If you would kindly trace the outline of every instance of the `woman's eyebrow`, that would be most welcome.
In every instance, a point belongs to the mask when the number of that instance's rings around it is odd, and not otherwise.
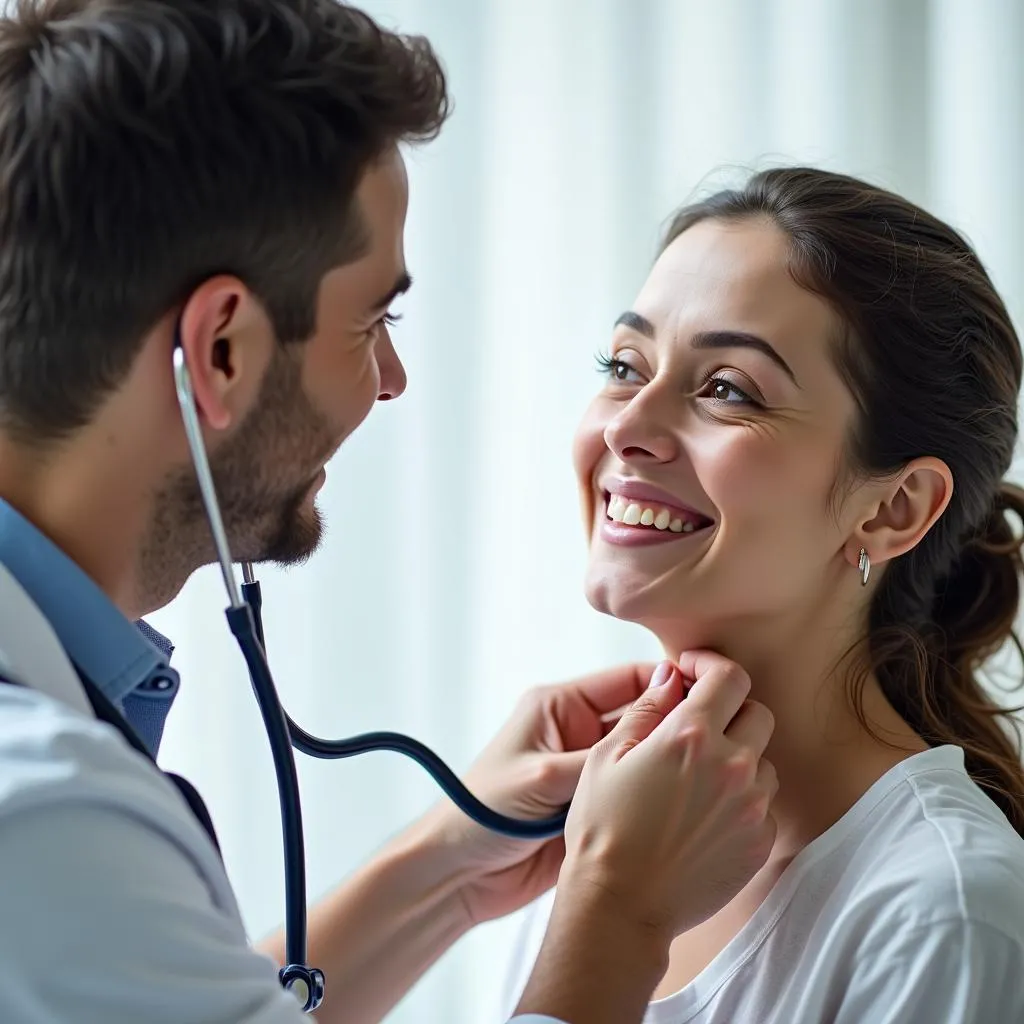
[[[620,315],[615,322],[614,327],[624,326],[646,337],[651,340],[654,340],[655,334],[655,329],[651,322],[641,315],[631,310],[627,310]]]
[[[741,331],[724,330],[699,332],[691,337],[691,345],[697,349],[749,348],[761,352],[777,364],[786,374],[797,388],[801,387],[791,367],[768,341],[756,335]],[[648,319],[632,310],[627,310],[618,317],[614,326],[623,326],[638,333],[652,341],[655,337],[655,328]]]
[[[791,367],[767,340],[744,331],[717,331],[699,332],[690,339],[694,348],[701,349],[749,348],[760,352],[768,357],[783,370],[797,388],[801,387]]]

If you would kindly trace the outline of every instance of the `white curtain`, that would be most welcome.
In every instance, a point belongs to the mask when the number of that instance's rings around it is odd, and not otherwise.
[[[596,616],[581,598],[582,543],[568,449],[577,418],[596,385],[591,356],[606,344],[614,316],[631,301],[654,255],[659,226],[708,178],[780,162],[807,161],[870,177],[911,197],[964,229],[980,249],[1019,324],[1024,323],[1024,61],[1024,4],[1005,0],[378,0],[367,6],[388,25],[429,35],[448,67],[456,111],[438,143],[412,153],[408,258],[416,282],[396,337],[411,378],[406,397],[377,411],[332,464],[321,502],[330,524],[323,551],[305,568],[263,572],[269,655],[286,702],[299,721],[329,736],[382,727],[406,730],[433,744],[460,772],[501,722],[523,687],[654,652],[640,631]],[[205,569],[153,623],[173,636],[185,684],[167,730],[164,763],[188,775],[207,795],[251,931],[260,936],[282,917],[281,853],[273,773],[246,676],[220,613],[225,603],[217,574]],[[432,785],[413,764],[380,753],[351,763],[302,763],[311,894],[330,888],[436,797]],[[468,936],[392,1014],[393,1022],[466,1024],[495,1019],[495,995],[511,925],[505,921]]]

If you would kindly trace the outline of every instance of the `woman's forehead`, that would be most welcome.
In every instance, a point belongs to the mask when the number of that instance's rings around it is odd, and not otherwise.
[[[789,271],[789,240],[780,229],[764,217],[736,221],[704,220],[685,230],[661,254],[636,300],[635,309],[653,323],[659,332],[674,335],[710,329],[746,329],[772,338],[773,343],[804,349],[812,341],[820,356],[827,357],[822,341],[835,336],[837,316],[825,299],[798,284]]]

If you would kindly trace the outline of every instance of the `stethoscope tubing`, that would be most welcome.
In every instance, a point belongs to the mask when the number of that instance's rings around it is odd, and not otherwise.
[[[304,730],[287,715],[280,702],[267,659],[262,619],[262,595],[250,563],[243,563],[243,585],[239,588],[199,421],[191,383],[177,325],[173,357],[175,384],[187,439],[228,598],[227,621],[247,665],[251,683],[264,723],[274,765],[279,797],[285,870],[286,963],[279,973],[281,983],[295,994],[305,1011],[310,1012],[322,1002],[325,983],[323,972],[307,964],[306,890],[304,837],[301,803],[293,748],[313,757],[330,759],[350,757],[374,751],[393,751],[407,756],[423,767],[458,808],[478,824],[497,833],[521,839],[544,840],[563,833],[567,812],[540,820],[520,820],[498,813],[474,796],[435,752],[414,738],[395,732],[373,732],[327,741]]]

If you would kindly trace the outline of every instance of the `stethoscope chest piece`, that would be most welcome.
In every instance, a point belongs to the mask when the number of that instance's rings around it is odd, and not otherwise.
[[[282,968],[279,973],[280,984],[297,999],[302,1010],[308,1013],[317,1009],[323,1000],[325,988],[325,976],[321,970],[298,964],[291,964]]]

